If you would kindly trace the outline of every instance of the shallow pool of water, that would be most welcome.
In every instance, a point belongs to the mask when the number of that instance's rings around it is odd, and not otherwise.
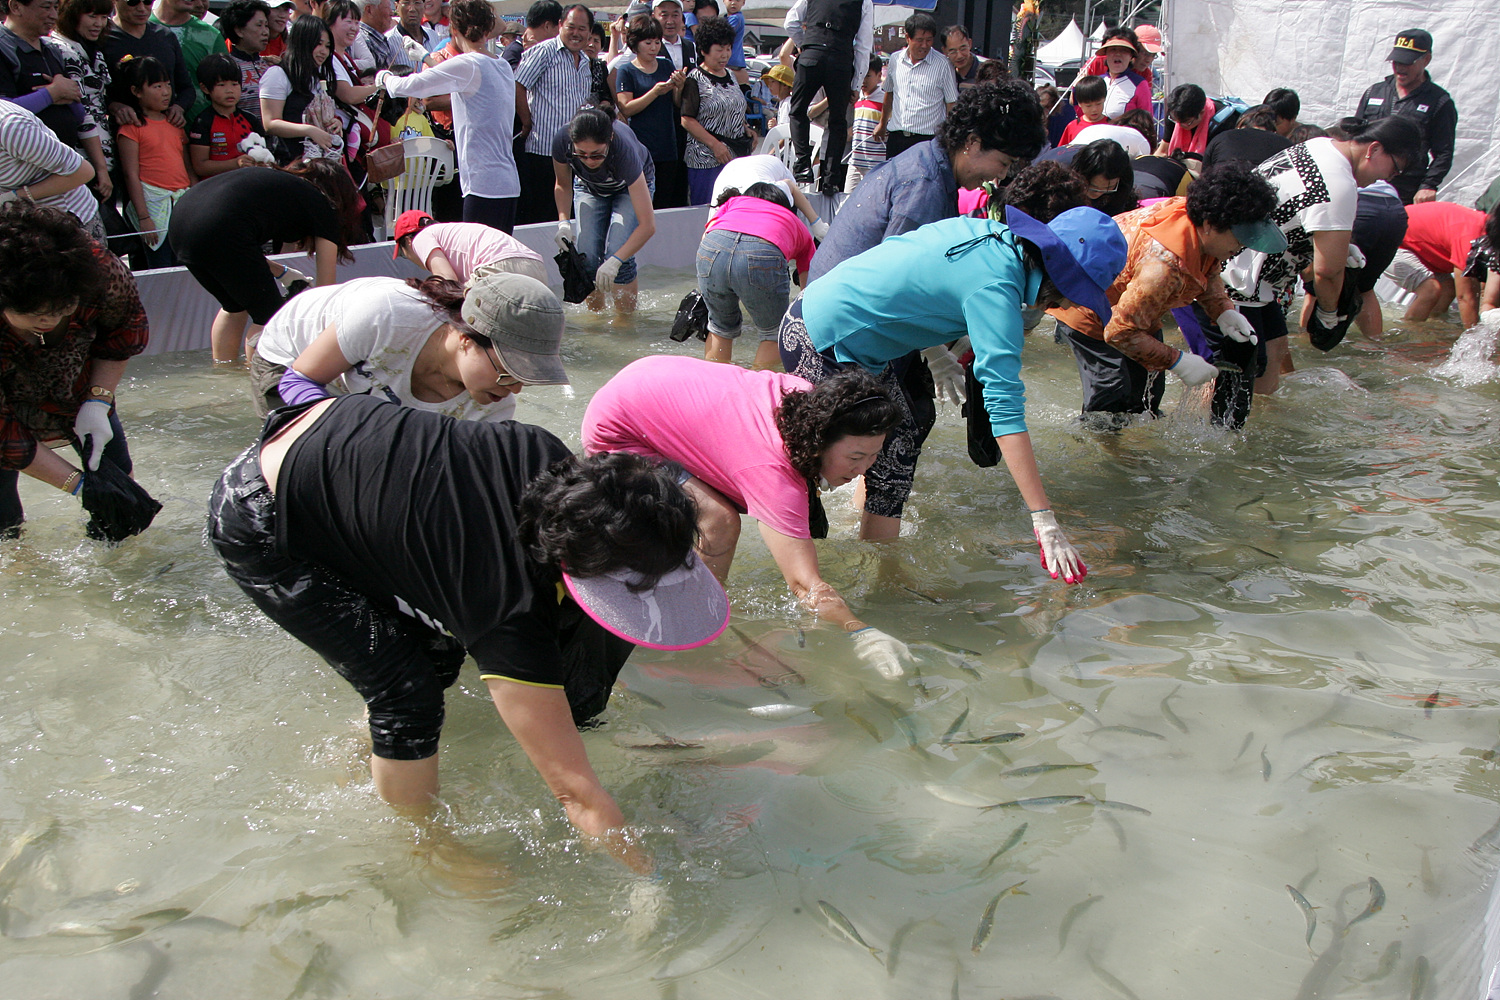
[[[372,795],[358,697],[319,660],[252,609],[201,541],[210,483],[258,430],[242,373],[209,371],[206,352],[133,362],[120,403],[140,479],[166,506],[151,531],[112,550],[84,540],[77,502],[26,482],[27,534],[0,549],[0,935],[1,995],[19,997],[976,997],[1465,998],[1483,995],[1483,922],[1500,840],[1497,578],[1500,574],[1496,383],[1461,384],[1433,374],[1459,331],[1437,323],[1319,355],[1300,343],[1295,374],[1274,399],[1260,399],[1244,436],[1209,430],[1202,401],[1169,387],[1165,419],[1104,436],[1077,426],[1078,375],[1066,350],[1035,334],[1024,357],[1032,434],[1054,509],[1092,568],[1085,585],[1068,587],[1042,574],[1025,512],[1007,475],[969,464],[957,415],[945,410],[923,456],[905,538],[887,547],[858,544],[845,490],[828,499],[834,537],[819,545],[825,573],[868,621],[918,646],[920,670],[885,682],[854,660],[848,640],[801,615],[755,532],[745,532],[731,582],[735,629],[707,649],[636,653],[601,727],[584,735],[593,762],[661,866],[664,904],[653,925],[631,904],[632,878],[578,840],[496,716],[472,670],[451,693],[442,749],[447,832],[416,832]],[[649,352],[697,353],[665,338],[685,276],[648,272],[646,307],[629,330],[573,315],[565,356],[577,390],[527,389],[517,413],[573,443],[588,395],[625,362]],[[876,955],[838,933],[828,907],[842,913]],[[1289,885],[1313,907],[1310,926]]]

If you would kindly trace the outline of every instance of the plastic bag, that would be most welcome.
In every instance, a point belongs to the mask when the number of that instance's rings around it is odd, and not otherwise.
[[[107,456],[101,456],[98,470],[85,473],[81,495],[82,506],[92,516],[85,531],[89,538],[116,543],[145,530],[163,506]]]
[[[588,270],[586,257],[571,242],[564,240],[567,248],[558,252],[554,259],[564,284],[564,301],[571,303],[581,303],[596,290],[593,276]]]
[[[708,330],[708,309],[700,291],[695,288],[688,292],[679,304],[669,338],[676,342],[684,342],[693,336],[706,341]]]

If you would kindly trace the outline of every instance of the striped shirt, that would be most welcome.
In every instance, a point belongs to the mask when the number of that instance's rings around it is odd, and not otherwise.
[[[893,97],[888,129],[922,135],[935,135],[947,116],[946,105],[958,100],[956,77],[948,58],[933,48],[920,63],[913,64],[904,49],[891,58],[885,88]]]
[[[532,120],[532,129],[526,140],[525,152],[551,157],[553,138],[560,129],[568,125],[579,109],[591,102],[594,86],[592,62],[586,54],[569,52],[557,36],[532,46],[525,51],[515,75],[517,83],[525,89]]]
[[[82,156],[61,142],[51,130],[30,112],[8,101],[0,101],[0,190],[15,190],[23,186],[39,183],[50,176],[71,174],[84,163]],[[39,200],[39,204],[68,211],[87,227],[98,216],[97,203],[86,185],[81,185],[63,194]]]

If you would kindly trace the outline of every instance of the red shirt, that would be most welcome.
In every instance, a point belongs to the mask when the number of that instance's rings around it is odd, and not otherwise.
[[[1485,213],[1455,203],[1438,201],[1407,206],[1408,228],[1401,247],[1417,256],[1424,266],[1435,274],[1450,274],[1464,267],[1473,241],[1484,234]]]
[[[1067,125],[1062,134],[1058,146],[1060,147],[1069,145],[1079,132],[1092,125],[1108,123],[1108,119],[1103,117],[1097,121],[1087,121],[1081,118],[1076,118]]]
[[[279,57],[284,54],[286,47],[286,37],[284,34],[272,37],[260,54],[262,57]]]
[[[194,122],[189,133],[189,144],[209,146],[209,161],[223,161],[236,159],[242,154],[238,144],[249,135],[258,131],[245,113],[236,111],[228,118],[219,115],[211,105],[202,112]]]

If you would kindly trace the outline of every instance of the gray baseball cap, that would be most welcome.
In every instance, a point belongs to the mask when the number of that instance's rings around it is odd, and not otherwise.
[[[507,372],[529,385],[556,385],[570,383],[559,354],[564,325],[563,308],[556,295],[544,284],[528,276],[499,272],[476,280],[465,297],[461,312],[463,320],[493,343]]]

